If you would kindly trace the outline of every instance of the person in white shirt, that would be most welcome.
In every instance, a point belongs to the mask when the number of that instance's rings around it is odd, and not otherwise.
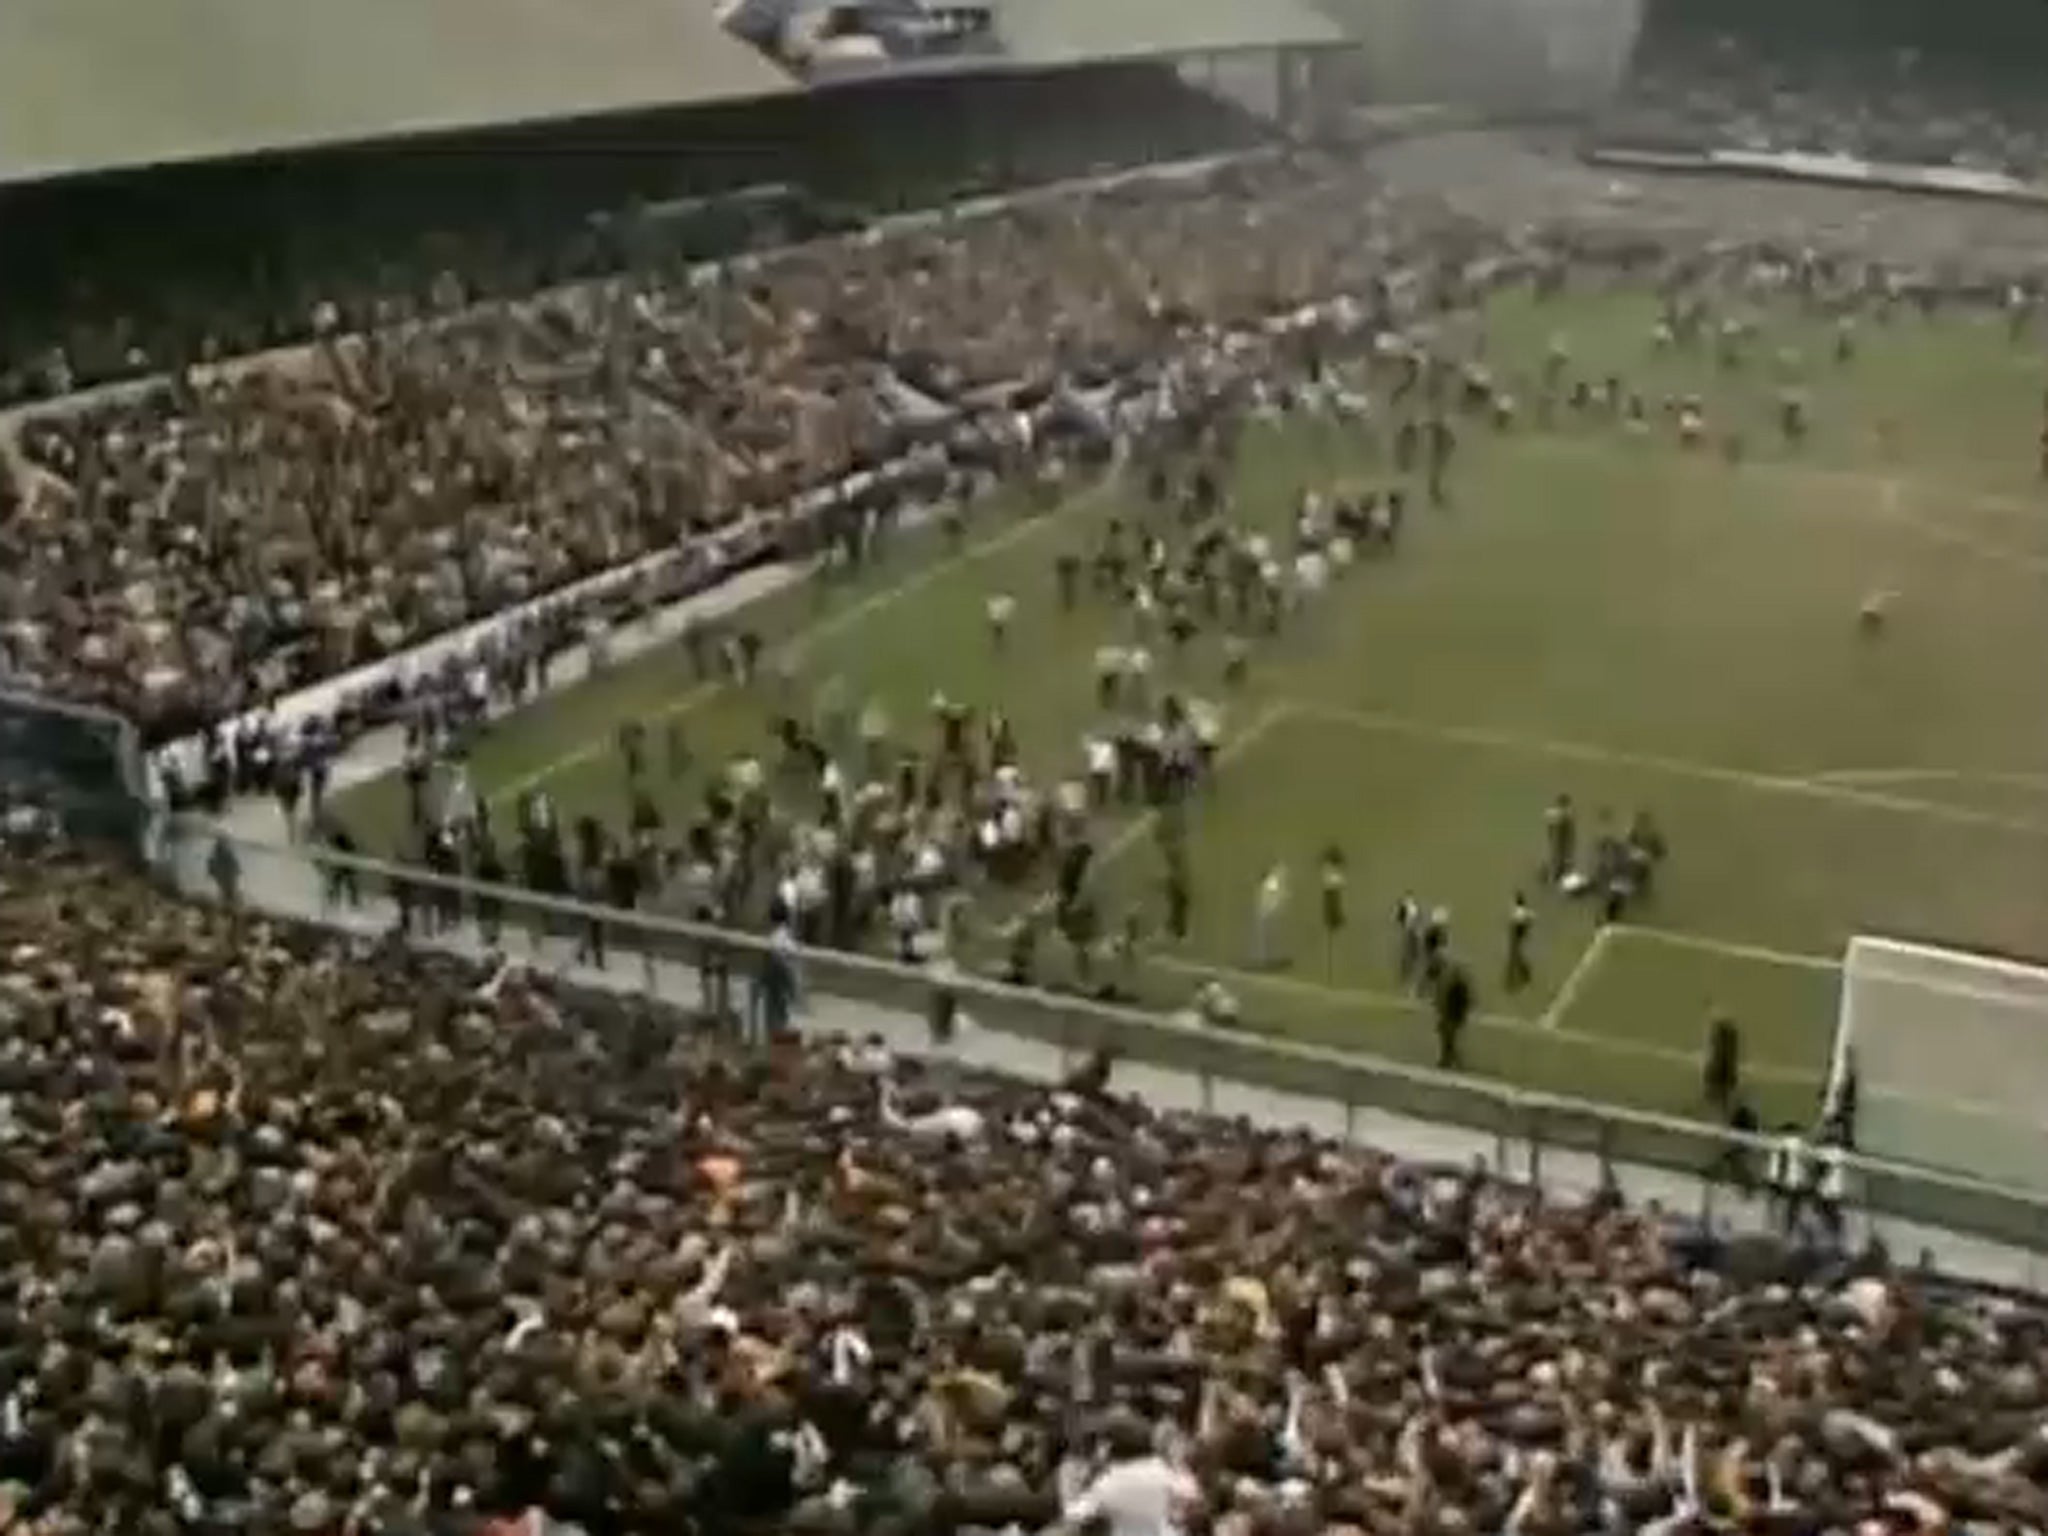
[[[999,652],[1004,649],[1016,609],[1015,599],[1006,593],[998,593],[988,597],[986,607],[987,621],[993,648]]]
[[[1289,893],[1288,877],[1285,865],[1275,864],[1260,882],[1255,899],[1253,938],[1254,963],[1262,968],[1274,962],[1276,933],[1285,915]]]
[[[1311,549],[1300,554],[1295,560],[1295,579],[1297,588],[1304,598],[1311,598],[1320,593],[1327,583],[1328,567],[1325,557],[1318,551]]]
[[[1115,744],[1101,737],[1092,736],[1084,741],[1087,774],[1094,803],[1099,807],[1109,805],[1115,798],[1118,762]]]
[[[1149,697],[1149,688],[1153,665],[1152,655],[1147,648],[1140,646],[1131,648],[1125,652],[1123,678],[1130,696],[1125,703],[1142,708]]]
[[[1191,1474],[1156,1453],[1122,1457],[1109,1465],[1062,1512],[1062,1525],[1073,1531],[1101,1520],[1111,1536],[1177,1536],[1200,1501],[1200,1489]]]
[[[1120,685],[1125,669],[1125,657],[1122,648],[1114,646],[1102,646],[1097,649],[1094,659],[1098,704],[1104,708],[1113,707],[1117,701]]]
[[[919,960],[918,941],[924,927],[924,915],[923,904],[916,891],[906,886],[897,891],[891,899],[889,910],[891,927],[896,937],[898,957],[903,963],[912,964]]]
[[[987,1133],[987,1121],[981,1112],[971,1105],[956,1103],[944,1104],[923,1112],[905,1115],[896,1105],[891,1084],[885,1078],[880,1085],[878,1108],[883,1125],[922,1141],[978,1142]]]

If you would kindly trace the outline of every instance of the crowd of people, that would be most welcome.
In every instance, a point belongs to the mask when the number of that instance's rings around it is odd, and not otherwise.
[[[1314,333],[1269,329],[1178,356],[1104,422],[1135,505],[1054,544],[1044,586],[1021,600],[1097,643],[1073,689],[1093,700],[1070,741],[1021,739],[1000,689],[896,716],[828,668],[800,677],[782,643],[737,618],[691,624],[678,657],[692,685],[728,687],[758,719],[759,733],[702,758],[678,711],[619,720],[613,750],[621,793],[558,807],[542,783],[495,803],[468,779],[469,714],[418,723],[406,753],[407,817],[370,851],[433,871],[774,935],[786,943],[980,964],[1018,985],[1070,985],[1111,1000],[1151,1001],[1146,960],[1190,939],[1194,904],[1246,905],[1249,965],[1274,969],[1292,962],[1291,890],[1312,881],[1328,948],[1352,943],[1342,843],[1333,843],[1313,871],[1274,864],[1254,891],[1195,892],[1184,831],[1228,741],[1247,730],[1245,684],[1269,645],[1354,588],[1359,567],[1399,557],[1411,508],[1446,504],[1461,435],[1540,430],[1661,437],[1676,451],[1741,460],[1753,447],[1798,454],[1814,427],[1814,398],[1855,366],[1859,319],[1885,326],[1916,302],[1887,268],[1761,246],[1664,253],[1657,270],[1665,301],[1643,336],[1646,357],[1694,359],[1701,392],[1651,392],[1638,377],[1586,367],[1563,330],[1534,359],[1493,358],[1458,286],[1510,278],[1544,297],[1601,265],[1554,252],[1472,267],[1397,320],[1391,291],[1347,328],[1341,304]],[[1548,897],[1580,901],[1611,923],[1651,906],[1669,850],[1652,807],[1587,807],[1585,828],[1568,793],[1548,809],[1539,880],[1499,895],[1506,939],[1494,964],[1492,922],[1453,935],[1447,911],[1410,893],[1395,912],[1394,979],[1436,1009],[1440,1067],[1462,1067],[1460,1040],[1487,972],[1509,993],[1531,985],[1530,939]],[[1365,482],[1305,489],[1285,520],[1233,498],[1237,442],[1250,423],[1284,413],[1313,414],[1378,468]],[[1108,895],[1094,874],[1102,848],[1145,834],[1155,875]],[[318,794],[287,768],[278,785],[286,817],[346,853],[362,850],[319,815]],[[1826,351],[1797,357],[1762,316],[1775,304],[1828,323]],[[987,593],[985,643],[1000,656],[1020,607],[1017,592]],[[852,523],[833,567],[859,568],[875,530]],[[1881,635],[1892,595],[1876,590],[1848,621]],[[1220,982],[1203,990],[1202,1016],[1233,1023],[1235,1001]],[[2007,321],[2019,336],[2032,324],[2032,298],[2015,291]],[[479,717],[499,705],[486,678],[474,702]],[[1707,1100],[1719,1114],[1744,1107],[1731,1091]],[[431,927],[436,907],[424,898],[405,910]],[[953,509],[946,536],[964,540],[966,513]],[[602,932],[592,928],[585,950],[602,964]]]
[[[0,867],[0,944],[9,956],[0,1091],[0,1510],[21,1532],[862,1531],[1362,1532],[2030,1529],[2048,1521],[2048,1401],[2041,1312],[1895,1269],[1881,1252],[1829,1260],[1671,1226],[1606,1196],[1560,1205],[1472,1170],[1419,1168],[1300,1134],[1151,1109],[1117,1095],[1109,1058],[1049,1089],[895,1057],[878,1042],[788,1038],[753,1052],[648,1004],[572,994],[521,976],[179,902],[115,868],[15,852]]]
[[[1649,7],[1643,38],[1622,95],[1601,127],[1604,136],[1639,147],[1846,156],[1878,163],[1998,172],[2038,185],[2048,181],[2048,113],[2044,113],[2041,66],[2048,35],[2034,17],[2015,11],[2000,16],[1939,14],[1913,6],[1820,3],[1791,12],[1760,5],[1695,5],[1674,0]]]
[[[351,331],[387,323],[392,310],[427,309],[442,273],[456,272],[472,298],[508,299],[637,267],[674,265],[798,239],[849,222],[1062,179],[1254,147],[1271,139],[1271,124],[1140,59],[1039,73],[911,77],[849,93],[813,93],[549,125],[548,131],[420,139],[272,159],[153,168],[131,175],[0,186],[0,210],[13,234],[0,254],[0,279],[15,298],[0,316],[0,408],[30,405],[91,388],[306,342],[324,309]],[[151,229],[148,259],[137,259],[132,232]]]
[[[1162,1112],[1119,1094],[1110,1055],[1049,1088],[789,1029],[790,988],[747,1044],[711,1020],[540,981],[498,955],[482,966],[267,920],[242,906],[225,856],[208,906],[81,855],[16,847],[0,867],[0,1531],[339,1536],[1110,1531],[1111,1536],[2048,1529],[2048,1312],[1860,1255],[1725,1238],[1625,1207],[1611,1187],[1584,1203],[1248,1122]],[[567,605],[437,676],[407,763],[419,857],[428,868],[772,930],[795,941],[940,954],[969,879],[1015,887],[1003,969],[1030,983],[1053,931],[1112,996],[1135,930],[1094,900],[1099,813],[1152,815],[1167,932],[1189,922],[1178,807],[1206,789],[1244,672],[1357,563],[1398,557],[1409,506],[1446,499],[1459,435],[1572,416],[1739,457],[1742,435],[1696,398],[1658,398],[1576,366],[1563,337],[1527,377],[1392,336],[1395,278],[1419,271],[1441,299],[1493,237],[1402,205],[1357,166],[1295,154],[1247,169],[862,234],[703,274],[641,273],[527,297],[486,294],[451,272],[426,302],[362,318],[314,305],[304,351],[32,413],[12,432],[0,481],[0,670],[179,733],[645,554],[678,559],[600,611],[676,596],[738,525],[768,532],[816,487],[916,462],[904,494],[956,508],[989,476],[1056,476],[1079,442],[1121,457],[1147,509],[1057,553],[1043,601],[1108,609],[1121,636],[1092,659],[1099,726],[1036,778],[993,702],[934,699],[928,728],[835,695],[782,703],[762,752],[725,765],[688,825],[664,829],[654,781],[687,763],[691,743],[629,723],[616,744],[635,804],[623,832],[531,797],[497,813],[440,754],[465,720],[543,689],[554,652],[600,641],[606,620]],[[1371,396],[1404,490],[1310,487],[1281,531],[1242,522],[1221,489],[1246,418],[1309,408],[1351,424]],[[1544,887],[1621,908],[1648,895],[1666,848],[1647,814],[1626,835],[1561,798],[1545,820]],[[319,798],[346,720],[285,741],[256,730],[203,753],[209,785]],[[1449,913],[1403,901],[1400,979],[1451,995]],[[1656,338],[1742,368],[1755,339],[1675,289]],[[685,637],[693,668],[777,696],[763,641],[741,626]],[[1751,277],[1824,303],[1864,287],[1861,267],[1743,258]],[[1165,687],[1159,660],[1198,635],[1218,653],[1213,688]],[[1338,299],[1339,328],[1387,342],[1335,359],[1291,319]],[[889,517],[889,498],[819,526],[850,562]],[[1513,893],[1504,986],[1526,984],[1533,902]],[[1738,1047],[1721,1019],[1707,1091],[1735,1107]],[[1326,924],[1343,924],[1343,851],[1317,868]],[[1260,952],[1288,883],[1277,869],[1256,895]],[[1006,645],[1016,595],[992,595],[986,643]],[[1805,395],[1787,389],[1775,429],[1804,435]],[[433,927],[437,903],[399,881],[406,916]]]
[[[41,687],[118,706],[161,736],[202,724],[644,553],[674,549],[747,513],[770,516],[800,493],[892,462],[936,430],[953,452],[1002,442],[1019,396],[1142,370],[1177,335],[1252,322],[1366,283],[1384,267],[1386,234],[1369,199],[1344,218],[1326,185],[1336,169],[1282,162],[1202,186],[1139,188],[813,247],[704,277],[595,284],[536,300],[471,308],[452,277],[439,298],[446,315],[323,340],[298,361],[198,374],[23,422],[1,542],[8,558],[0,605],[7,671]],[[1256,219],[1286,221],[1300,239],[1240,238]]]

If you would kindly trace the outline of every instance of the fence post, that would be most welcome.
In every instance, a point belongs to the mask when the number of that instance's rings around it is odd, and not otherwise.
[[[1344,1137],[1347,1144],[1355,1144],[1357,1140],[1357,1106],[1352,1096],[1347,1094],[1344,1101]]]

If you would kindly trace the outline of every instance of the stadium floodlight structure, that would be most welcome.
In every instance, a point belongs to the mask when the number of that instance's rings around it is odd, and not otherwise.
[[[2048,967],[1893,938],[1857,936],[1846,949],[1831,1074],[1830,1104],[1835,1107],[1854,1084],[1856,1146],[1867,1154],[2048,1194]]]

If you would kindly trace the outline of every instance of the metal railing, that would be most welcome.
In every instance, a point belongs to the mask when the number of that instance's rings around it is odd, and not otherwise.
[[[1492,1167],[1535,1184],[1547,1183],[1546,1164],[1593,1162],[1604,1174],[1634,1166],[1680,1174],[1693,1214],[1710,1221],[1743,1170],[1760,1176],[1776,1142],[1706,1124],[1517,1088],[1497,1080],[1434,1070],[1361,1053],[1332,1050],[960,973],[950,966],[923,969],[857,953],[800,948],[793,952],[806,991],[930,1019],[940,996],[958,1002],[977,1027],[1049,1046],[1069,1068],[1105,1047],[1119,1060],[1176,1072],[1199,1085],[1199,1104],[1213,1108],[1246,1087],[1329,1106],[1321,1121],[1350,1133],[1376,1113],[1464,1128],[1492,1144]],[[594,959],[655,998],[720,1014],[741,1013],[772,948],[763,936],[455,878],[303,844],[280,845],[235,836],[199,817],[170,817],[154,845],[158,870],[186,893],[220,900],[218,846],[231,848],[237,874],[235,899],[253,910],[371,934],[404,927],[414,942],[480,954],[490,949],[543,970],[566,970]],[[1912,1222],[2048,1255],[2048,1202],[2028,1191],[1867,1156],[1843,1154],[1849,1182],[1842,1203],[1851,1236],[1886,1236],[1889,1223]]]

